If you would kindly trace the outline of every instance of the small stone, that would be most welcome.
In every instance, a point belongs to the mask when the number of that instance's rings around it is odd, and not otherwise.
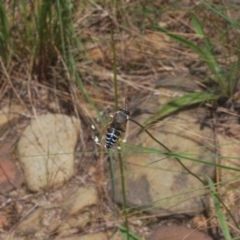
[[[92,205],[97,204],[98,199],[98,195],[96,190],[95,187],[80,187],[75,193],[68,197],[64,204],[64,208],[65,208],[68,214],[74,214],[78,212],[84,208]]]
[[[165,239],[174,240],[182,240],[180,239],[189,240],[211,240],[213,239],[209,236],[197,230],[181,226],[173,226],[169,227],[163,226],[165,227],[161,227],[154,231],[147,239],[148,240],[167,240]]]
[[[192,218],[190,223],[192,228],[195,228],[202,231],[206,233],[208,229],[208,224],[209,220],[202,214],[198,214],[200,215],[197,215]]]
[[[21,117],[21,114],[25,113],[26,115],[27,113],[27,112],[25,108],[21,105],[12,105],[10,106],[6,106],[0,110],[0,126],[5,124],[9,122],[14,119]]]
[[[9,160],[4,160],[0,161],[0,188],[2,192],[6,192],[11,191],[14,187],[17,188],[21,185],[22,181],[22,177],[21,173],[14,162]]]
[[[42,227],[41,221],[43,213],[43,210],[39,208],[40,209],[37,209],[23,220],[20,223],[17,227],[15,231],[16,234],[19,235],[24,235],[33,234],[39,231]]]
[[[5,213],[5,215],[1,214],[0,217],[0,230],[1,230],[7,227],[8,225],[9,227],[9,222],[10,224],[8,217],[7,217]]]
[[[62,221],[61,223],[54,232],[57,233],[55,232],[59,233],[60,236],[58,237],[65,237],[79,232],[79,229],[85,229],[87,224],[92,221],[92,216],[90,212],[86,211],[83,213],[79,214],[62,219]],[[70,232],[71,234],[68,233]]]

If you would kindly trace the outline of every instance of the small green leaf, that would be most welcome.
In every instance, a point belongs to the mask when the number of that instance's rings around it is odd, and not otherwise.
[[[200,37],[205,37],[205,33],[204,32],[201,24],[199,20],[196,16],[195,14],[191,14],[191,18],[195,31],[198,35]]]

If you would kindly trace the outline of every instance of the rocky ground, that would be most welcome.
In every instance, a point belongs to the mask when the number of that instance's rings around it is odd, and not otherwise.
[[[150,27],[153,20],[157,22],[157,26],[166,27],[169,31],[176,32],[203,47],[205,42],[195,32],[188,13],[194,10],[200,18],[207,33],[215,43],[214,50],[224,70],[226,66],[221,57],[229,53],[219,44],[219,30],[212,24],[219,23],[218,28],[225,29],[227,24],[210,11],[198,9],[199,1],[195,4],[190,0],[181,1],[181,6],[171,5],[170,1],[156,1],[152,7],[167,10],[159,15],[157,11],[147,19],[143,15],[131,19],[127,8],[123,19],[130,19],[126,29],[118,17],[111,14],[112,6],[107,5],[90,4],[85,8],[80,4],[74,20],[78,35],[85,40],[83,49],[77,50],[75,67],[79,72],[84,86],[84,91],[72,80],[59,58],[55,66],[50,66],[47,76],[52,76],[45,81],[32,75],[32,70],[29,66],[30,59],[13,62],[11,72],[1,75],[0,134],[0,239],[13,240],[58,240],[62,239],[75,240],[85,240],[126,239],[126,221],[131,234],[130,239],[162,240],[167,239],[224,240],[219,223],[218,214],[209,185],[209,178],[215,183],[213,187],[224,204],[220,204],[232,236],[236,238],[240,236],[239,187],[239,147],[240,131],[238,113],[224,106],[215,106],[210,103],[196,106],[173,114],[155,123],[144,132],[136,122],[143,124],[159,110],[163,104],[172,99],[190,92],[206,91],[207,87],[202,81],[212,75],[196,52],[173,41],[164,34]],[[125,137],[127,141],[121,145],[127,210],[123,208],[124,204],[118,152],[116,147],[108,151],[103,147],[104,143],[96,144],[96,135],[99,139],[106,133],[105,124],[100,123],[99,117],[109,119],[109,115],[114,113],[114,81],[112,51],[112,43],[109,39],[112,21],[115,25],[115,42],[118,76],[119,105],[123,106],[126,98],[131,119],[128,123]],[[239,47],[236,28],[229,33],[228,40],[232,43],[231,50]],[[87,99],[85,91],[99,111],[99,116]],[[235,10],[228,9],[228,13],[234,19],[239,17]],[[138,29],[145,24],[146,29],[142,32]]]
[[[101,146],[96,145],[93,138],[90,142],[91,146],[89,151],[81,151],[81,123],[80,119],[62,114],[46,113],[30,117],[20,105],[5,106],[1,111],[0,119],[2,136],[1,143],[1,219],[1,239],[123,239],[120,233],[119,225],[124,224],[125,218],[120,208],[123,204],[121,179],[116,155],[117,149],[111,150],[115,169],[111,176],[108,157],[110,153],[105,151]],[[209,189],[184,168],[173,156],[165,156],[166,150],[144,132],[139,134],[139,127],[130,120],[127,132],[127,145],[122,146],[122,155],[124,162],[129,229],[143,239],[181,239],[180,235],[186,239],[221,239],[214,212],[209,217],[207,209],[212,209]],[[206,114],[205,109],[197,109],[178,113],[159,122],[149,129],[154,136],[180,157],[184,166],[199,177],[206,185],[206,175],[215,180],[215,167],[204,163],[216,163],[216,150],[224,156],[232,156],[238,153],[237,144],[230,144],[234,139],[218,134],[219,146],[214,142],[213,131],[208,125],[200,129],[199,116]],[[170,97],[155,95],[145,101],[142,105],[142,114],[133,114],[132,118],[142,123],[152,114],[146,112],[144,106],[151,106],[152,112],[160,105],[167,101]],[[238,194],[237,190],[229,192],[225,189],[223,198],[228,199],[228,206],[234,207]],[[236,171],[227,170],[222,171],[221,179],[237,179]],[[238,161],[225,162],[224,157],[221,164],[232,167],[238,167]],[[231,126],[238,130],[239,126],[236,124]],[[238,182],[230,183],[231,188]],[[236,218],[238,213],[232,209]],[[228,184],[223,187],[227,188]]]

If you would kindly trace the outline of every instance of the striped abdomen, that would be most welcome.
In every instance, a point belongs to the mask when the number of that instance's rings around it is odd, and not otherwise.
[[[119,137],[121,133],[121,132],[117,130],[114,128],[109,128],[107,131],[107,133],[105,139],[106,142],[105,147],[109,149],[109,148],[113,147],[116,142],[117,142]]]

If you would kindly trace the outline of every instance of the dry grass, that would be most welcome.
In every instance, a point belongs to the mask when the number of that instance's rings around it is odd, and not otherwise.
[[[46,38],[46,42],[40,43],[38,39],[33,37],[37,28],[33,13],[40,7],[40,0],[33,4],[29,1],[25,8],[14,6],[15,1],[10,1],[4,5],[7,12],[11,13],[8,17],[10,33],[9,44],[5,46],[8,50],[9,55],[8,61],[2,57],[0,61],[0,107],[17,103],[21,104],[26,111],[25,116],[29,118],[48,112],[69,114],[78,116],[83,122],[81,145],[77,150],[82,151],[94,152],[98,150],[92,140],[91,124],[98,125],[96,118],[113,111],[115,97],[113,83],[114,76],[113,69],[113,53],[110,33],[114,30],[114,37],[116,46],[119,100],[121,106],[125,98],[130,99],[129,108],[131,112],[149,96],[157,92],[167,96],[174,97],[182,95],[181,86],[166,90],[169,81],[179,75],[185,76],[187,73],[195,82],[200,83],[209,75],[209,71],[197,54],[189,49],[173,41],[164,34],[156,30],[156,26],[161,26],[198,44],[203,46],[203,39],[196,35],[190,20],[190,12],[197,14],[203,25],[207,35],[214,44],[214,51],[223,68],[229,69],[229,62],[237,58],[237,51],[239,47],[238,29],[230,28],[227,22],[206,8],[198,1],[189,1],[185,0],[174,3],[168,3],[171,1],[147,1],[143,0],[123,1],[75,1],[73,8],[73,25],[76,36],[71,43],[66,40],[66,53],[61,48],[61,43],[56,40]],[[100,157],[84,155],[81,159],[80,165],[85,167],[78,171],[80,175],[86,176],[89,169]],[[234,9],[239,9],[237,5],[226,5],[226,14],[233,18],[238,18],[237,13]],[[16,223],[20,216],[11,204],[8,210],[15,218],[11,224]],[[89,224],[88,229],[96,229],[112,221],[110,217],[106,222]],[[73,57],[73,62],[68,64],[64,54]],[[106,206],[109,200],[102,196],[102,206]],[[154,216],[147,216],[147,222],[156,221]],[[74,73],[78,74],[82,87],[78,83]],[[110,214],[107,208],[103,207],[106,214]],[[35,199],[38,197],[34,194],[30,198]],[[54,28],[47,29],[52,32]],[[138,232],[142,234],[139,227]],[[226,28],[226,32],[221,31]],[[30,35],[33,39],[28,38]],[[163,82],[167,77],[167,81]],[[156,86],[160,86],[157,90]]]

